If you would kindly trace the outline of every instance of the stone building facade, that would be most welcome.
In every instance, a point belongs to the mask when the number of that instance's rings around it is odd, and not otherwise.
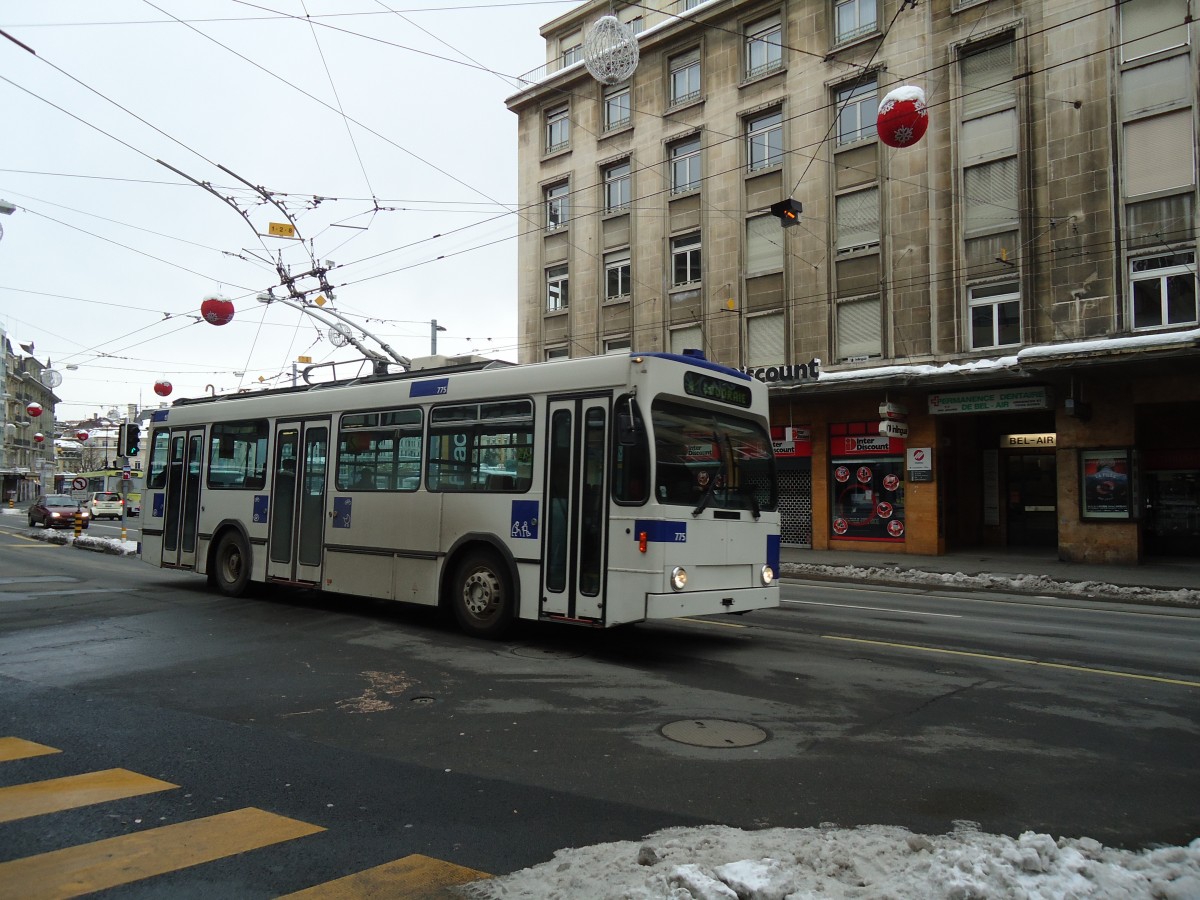
[[[0,331],[0,345],[3,349],[4,363],[2,418],[2,441],[0,445],[0,494],[4,503],[28,501],[40,493],[53,491],[55,464],[55,408],[59,397],[45,384],[43,375],[49,368],[31,355],[15,351],[11,341]],[[41,413],[34,417],[29,411],[31,402],[41,406]]]
[[[543,27],[548,59],[507,102],[519,121],[519,320],[522,361],[613,352],[703,349],[711,359],[752,372],[770,385],[787,543],[894,553],[938,553],[961,547],[1043,547],[1073,561],[1118,562],[1200,551],[1200,323],[1196,297],[1197,0],[921,0],[684,0],[669,5],[620,7],[615,14],[636,33],[641,60],[629,81],[607,87],[591,77],[582,58],[582,37],[611,4],[587,2]],[[889,91],[910,85],[924,89],[929,131],[911,146],[888,147],[876,132],[877,107]],[[786,227],[770,207],[790,197],[803,206],[798,223]]]

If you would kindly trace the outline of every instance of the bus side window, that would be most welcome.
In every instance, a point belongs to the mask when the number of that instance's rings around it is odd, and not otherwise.
[[[617,503],[640,504],[647,502],[650,479],[648,443],[644,424],[637,403],[630,394],[617,399],[615,406],[617,423],[612,444],[612,496]]]
[[[165,489],[167,478],[168,450],[169,444],[169,431],[165,429],[158,429],[153,434],[146,481],[147,487],[153,489]]]

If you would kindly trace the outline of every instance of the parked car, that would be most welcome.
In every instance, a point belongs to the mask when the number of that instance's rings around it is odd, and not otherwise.
[[[30,527],[40,524],[48,528],[73,527],[77,511],[82,515],[82,528],[89,528],[90,514],[79,501],[68,495],[41,495],[28,509],[28,523]]]
[[[113,492],[96,492],[91,494],[88,504],[89,511],[93,520],[104,518],[110,518],[116,520],[122,518],[123,501],[119,493]]]

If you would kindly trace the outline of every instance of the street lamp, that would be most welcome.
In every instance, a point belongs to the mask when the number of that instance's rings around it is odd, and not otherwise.
[[[445,327],[438,325],[437,320],[433,319],[431,322],[431,355],[437,356],[437,336],[438,332],[444,332],[448,330]]]
[[[0,200],[0,214],[7,215],[11,215],[17,208],[15,205],[4,200]],[[0,225],[0,239],[3,239],[3,229]]]

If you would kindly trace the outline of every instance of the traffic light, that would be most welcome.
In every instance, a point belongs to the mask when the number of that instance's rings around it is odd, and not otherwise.
[[[771,214],[781,219],[782,226],[787,227],[797,224],[803,208],[801,202],[794,199],[788,198],[773,204],[770,208]]]
[[[123,450],[119,450],[120,455],[129,456],[136,456],[140,451],[140,428],[138,424],[134,423],[128,423],[123,426],[124,438],[124,445]]]

